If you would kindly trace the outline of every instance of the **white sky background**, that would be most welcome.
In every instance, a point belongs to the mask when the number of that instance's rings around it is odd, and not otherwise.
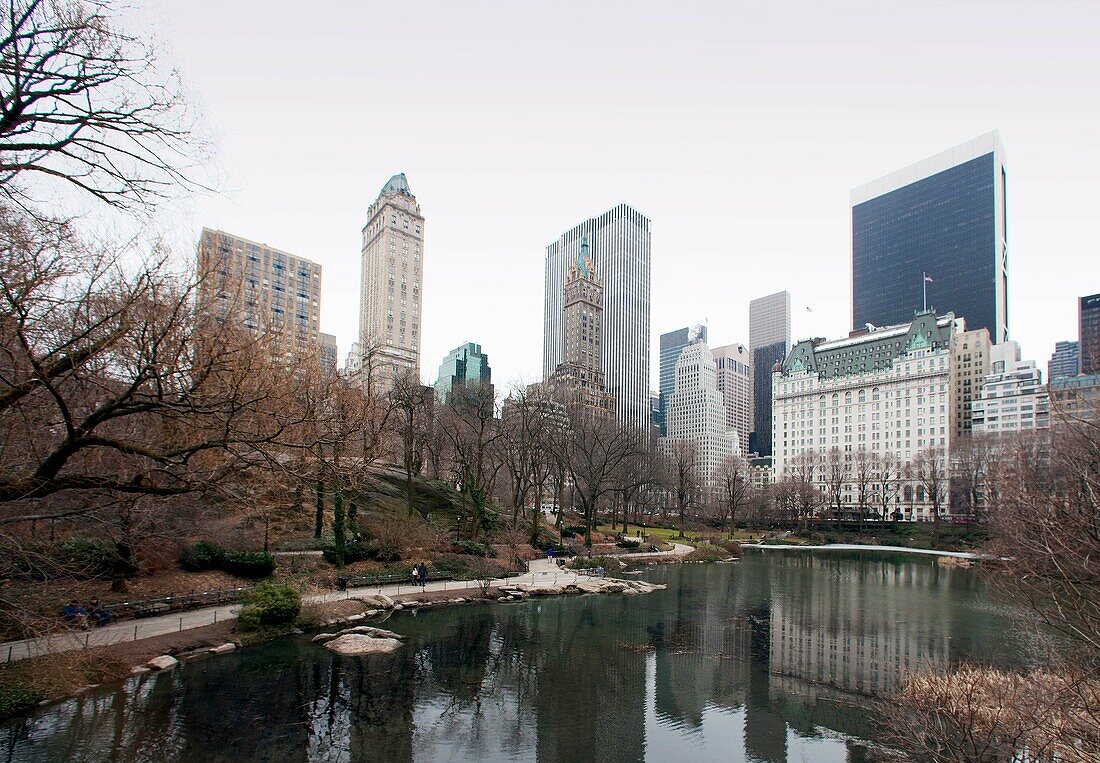
[[[541,374],[544,246],[578,222],[624,200],[652,218],[652,342],[663,332],[706,320],[712,346],[748,339],[748,300],[784,288],[793,294],[794,338],[844,336],[850,327],[850,189],[985,132],[999,128],[1007,154],[1011,334],[1044,370],[1055,340],[1076,338],[1076,296],[1100,291],[1100,262],[1094,229],[1100,202],[1100,2],[890,2],[720,3],[423,1],[414,3],[148,0],[143,10],[197,99],[215,138],[223,193],[192,200],[171,223],[188,256],[202,226],[218,227],[318,261],[323,265],[322,330],[337,335],[342,359],[358,332],[360,233],[368,207],[390,175],[404,170],[426,218],[422,375],[431,381],[445,352],[468,340],[483,344],[498,387]],[[656,386],[657,351],[650,370]]]

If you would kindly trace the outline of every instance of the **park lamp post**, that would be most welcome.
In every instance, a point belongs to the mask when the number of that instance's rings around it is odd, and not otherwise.
[[[458,515],[456,519],[455,540],[456,545],[460,539],[461,523],[463,519],[462,515]]]

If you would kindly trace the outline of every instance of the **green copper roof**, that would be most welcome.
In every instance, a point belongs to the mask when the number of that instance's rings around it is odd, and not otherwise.
[[[404,173],[398,173],[391,177],[381,190],[380,194],[394,193],[398,193],[411,196],[411,191],[409,187],[407,179]]]
[[[588,259],[589,247],[587,239],[587,234],[582,239],[581,247],[578,255],[577,266],[582,278],[589,278],[588,263]]]

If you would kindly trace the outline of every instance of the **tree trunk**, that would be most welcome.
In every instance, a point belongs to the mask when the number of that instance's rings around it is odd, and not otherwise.
[[[534,509],[532,513],[529,540],[532,545],[537,542],[541,521],[542,485],[540,484],[536,486],[536,499]]]
[[[323,530],[324,512],[324,480],[319,472],[315,485],[315,517],[314,538],[321,538]]]
[[[413,479],[412,458],[407,448],[405,460],[406,482],[406,495],[408,516],[411,517],[414,512],[413,489]]]
[[[338,483],[333,485],[333,504],[334,514],[333,523],[334,541],[336,553],[336,566],[338,569],[344,567],[345,551],[345,518],[343,504],[342,489]]]

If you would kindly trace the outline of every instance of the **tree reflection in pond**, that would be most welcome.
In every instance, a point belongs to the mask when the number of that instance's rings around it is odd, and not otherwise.
[[[386,625],[409,637],[394,654],[343,658],[303,639],[290,638],[186,664],[175,671],[132,678],[121,689],[108,686],[0,726],[0,761],[260,761],[561,760],[614,761],[724,759],[763,761],[872,759],[865,741],[875,737],[873,696],[893,689],[905,669],[970,657],[1002,664],[1015,664],[1024,656],[999,606],[991,602],[974,570],[941,569],[930,559],[828,554],[751,555],[736,565],[692,565],[646,569],[645,578],[668,583],[669,589],[644,596],[590,596],[534,600],[510,605],[474,605],[392,616]]]

